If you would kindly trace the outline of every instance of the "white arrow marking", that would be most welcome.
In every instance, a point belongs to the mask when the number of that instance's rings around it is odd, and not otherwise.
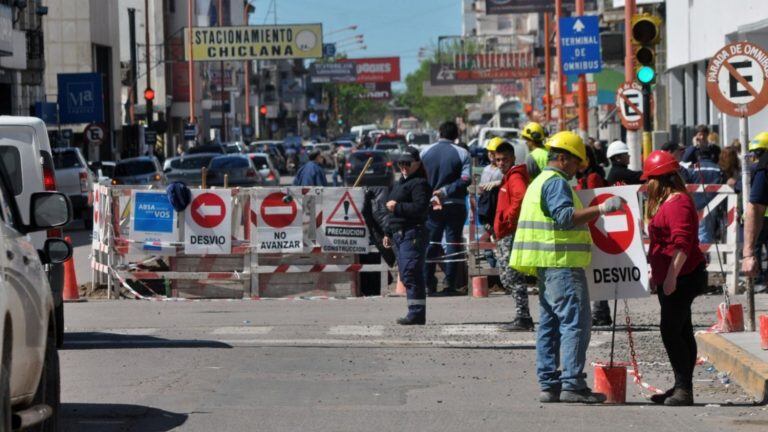
[[[596,227],[606,234],[613,232],[625,232],[629,229],[625,213],[618,215],[606,215],[599,219],[598,220],[595,225]]]
[[[265,215],[288,215],[293,214],[293,210],[291,206],[273,206],[271,207],[265,207]]]
[[[582,23],[580,19],[577,19],[575,23],[574,22],[573,30],[574,30],[578,33],[582,32],[585,28],[586,26]]]
[[[197,209],[198,214],[203,217],[207,217],[212,216],[218,217],[222,215],[223,209],[221,206],[216,205],[212,205],[201,204]]]

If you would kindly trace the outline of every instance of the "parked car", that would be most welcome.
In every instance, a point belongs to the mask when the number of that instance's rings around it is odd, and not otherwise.
[[[199,186],[202,182],[202,168],[207,167],[212,159],[221,155],[214,153],[200,153],[198,154],[186,155],[170,158],[164,161],[163,172],[168,182],[179,181],[184,183],[188,186]]]
[[[210,143],[212,144],[207,144],[199,145],[191,147],[184,152],[184,154],[212,153],[225,154],[226,152],[222,145],[218,144]]]
[[[280,183],[280,176],[272,161],[270,156],[266,153],[249,153],[248,156],[259,173],[263,177],[265,186],[278,186]]]
[[[54,167],[46,124],[40,118],[30,117],[0,116],[0,167],[6,174],[9,187],[19,209],[29,209],[34,194],[45,191],[56,191],[57,187]],[[54,300],[58,348],[63,342],[64,317],[63,296],[63,265],[54,263],[47,266],[48,279]],[[45,232],[31,232],[29,235],[35,248],[42,251],[47,239],[62,238],[62,229],[52,229]],[[20,223],[26,225],[31,224],[30,213],[20,212]]]
[[[236,142],[232,143],[228,143],[224,144],[224,150],[226,154],[241,153],[245,153],[246,150],[244,145],[240,143]]]
[[[287,157],[286,150],[281,141],[254,141],[249,146],[249,153],[255,153],[260,152],[267,153],[271,156],[274,164],[280,174],[287,174]]]
[[[345,184],[348,186],[353,186],[369,158],[373,159],[371,164],[364,174],[359,186],[391,186],[394,181],[394,173],[393,164],[388,153],[383,151],[373,150],[360,150],[351,153],[347,158],[345,177]]]
[[[56,180],[57,190],[67,195],[72,203],[74,217],[83,221],[85,229],[91,229],[93,225],[93,211],[92,202],[90,202],[91,188],[94,178],[79,148],[73,147],[65,148],[54,148],[52,154]]]
[[[116,163],[112,161],[94,161],[88,163],[91,171],[96,178],[97,182],[102,184],[111,182],[112,177],[114,176],[114,172]]]
[[[57,347],[58,335],[53,294],[44,270],[44,265],[60,264],[72,255],[71,245],[59,238],[47,239],[39,251],[27,234],[65,226],[70,220],[73,212],[66,194],[56,192],[36,192],[30,195],[28,207],[20,207],[14,194],[10,173],[0,166],[0,248],[5,250],[0,255],[0,312],[3,318],[0,322],[1,345],[0,370],[0,431],[21,430],[36,426],[42,431],[57,431],[60,414],[60,371]],[[27,224],[22,220],[22,213],[30,216]]]
[[[210,161],[208,169],[208,184],[212,186],[224,186],[224,175],[228,174],[228,186],[237,187],[249,187],[263,185],[264,180],[257,170],[249,157],[245,155],[233,155],[227,155],[217,156]]]
[[[374,142],[374,144],[396,144],[403,147],[407,146],[407,141],[405,136],[403,135],[391,133],[387,133],[378,136]]]
[[[139,157],[126,159],[117,162],[115,169],[115,176],[113,177],[112,184],[117,185],[151,185],[158,188],[164,187],[166,183],[166,179],[163,173],[159,162],[155,156],[143,156]]]

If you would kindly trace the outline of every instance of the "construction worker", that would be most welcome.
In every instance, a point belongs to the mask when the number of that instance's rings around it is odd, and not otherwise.
[[[755,245],[757,238],[763,227],[764,217],[768,215],[768,171],[768,132],[760,132],[750,142],[748,148],[757,161],[754,167],[750,184],[749,202],[745,210],[744,221],[744,239],[742,261],[742,271],[748,276],[752,277],[757,276],[761,265],[755,257]]]
[[[545,130],[542,125],[536,122],[530,122],[524,126],[521,136],[526,142],[529,152],[525,162],[530,178],[533,179],[547,166],[548,159],[547,158],[548,153],[544,143],[547,135]]]
[[[549,141],[548,165],[529,185],[523,201],[509,264],[518,271],[539,277],[540,320],[537,336],[537,375],[541,391],[539,400],[544,403],[557,402],[603,403],[606,395],[593,392],[586,386],[584,369],[591,328],[591,314],[585,269],[591,262],[591,236],[586,224],[601,215],[618,210],[622,204],[620,197],[613,197],[596,206],[584,208],[568,182],[579,171],[587,168],[588,161],[584,143],[578,135],[567,130],[553,135]]]
[[[642,172],[629,169],[630,158],[629,149],[626,143],[618,140],[610,144],[607,151],[607,156],[611,164],[610,170],[606,179],[609,186],[632,185],[644,183],[641,179]]]

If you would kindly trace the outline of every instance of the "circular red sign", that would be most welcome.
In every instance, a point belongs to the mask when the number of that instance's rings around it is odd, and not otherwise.
[[[635,223],[631,212],[627,203],[623,203],[622,209],[602,216],[588,224],[593,241],[603,252],[613,255],[621,254],[626,251],[631,244],[634,238]],[[611,194],[602,194],[597,196],[590,202],[589,206],[597,205],[614,196]],[[597,222],[602,219],[604,230],[597,227]]]
[[[287,195],[280,192],[276,192],[270,194],[264,198],[260,207],[260,214],[262,219],[268,226],[279,229],[284,228],[292,224],[297,215],[297,205],[294,199],[287,202],[283,201]]]
[[[196,197],[192,202],[190,206],[191,216],[195,223],[204,228],[213,228],[219,225],[224,220],[226,213],[226,206],[222,198],[215,194],[211,193],[205,193]]]
[[[768,69],[764,61],[768,55],[762,48],[750,42],[735,42],[720,49],[709,61],[705,73],[707,94],[720,111],[729,115],[739,117],[751,116],[762,110],[768,103]]]

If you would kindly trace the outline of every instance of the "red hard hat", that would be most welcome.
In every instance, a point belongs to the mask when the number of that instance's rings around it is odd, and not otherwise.
[[[661,150],[656,150],[651,153],[644,162],[641,179],[646,180],[650,177],[660,176],[678,171],[680,167],[678,162],[671,153]]]

